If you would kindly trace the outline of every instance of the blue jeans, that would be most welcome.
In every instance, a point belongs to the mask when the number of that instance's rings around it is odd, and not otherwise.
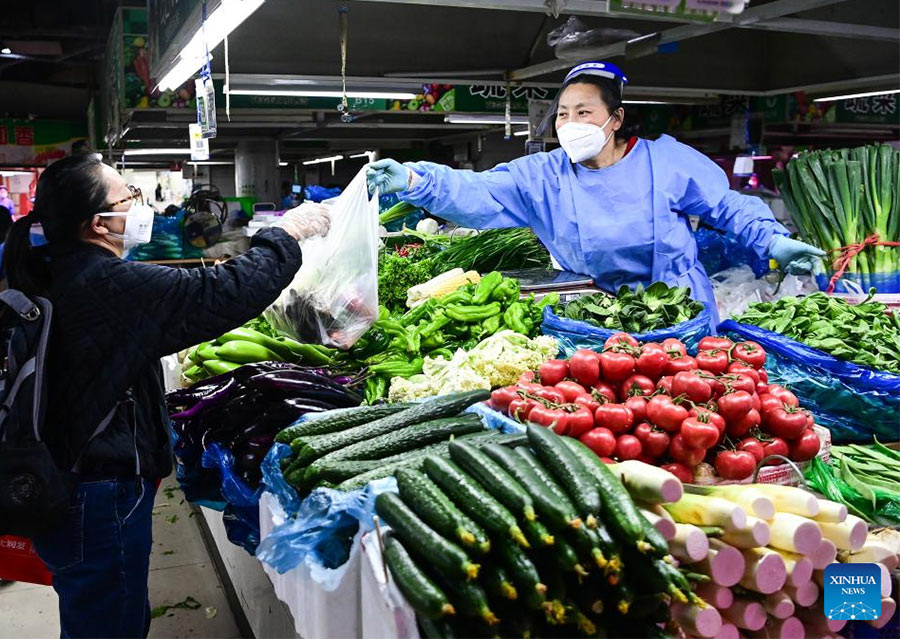
[[[148,635],[150,620],[148,589],[149,557],[152,545],[152,511],[157,482],[149,479],[79,482],[65,522],[52,532],[33,539],[37,552],[53,575],[53,586],[59,596],[61,638],[94,637],[142,638]]]

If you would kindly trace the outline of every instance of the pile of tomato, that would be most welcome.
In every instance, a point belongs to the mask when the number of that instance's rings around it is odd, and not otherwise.
[[[605,461],[636,459],[664,467],[684,481],[692,481],[697,465],[708,460],[723,479],[740,480],[751,476],[759,462],[769,455],[780,455],[798,461],[810,460],[819,452],[820,440],[813,429],[814,417],[800,406],[795,394],[781,386],[769,383],[765,369],[766,353],[758,343],[750,341],[736,343],[725,337],[706,336],[699,343],[697,356],[689,355],[685,344],[675,338],[641,344],[628,334],[618,333],[608,339],[602,351],[579,350],[568,360],[550,360],[537,371],[524,374],[516,385],[494,390],[489,405],[517,420],[551,427],[556,433],[579,439]]]

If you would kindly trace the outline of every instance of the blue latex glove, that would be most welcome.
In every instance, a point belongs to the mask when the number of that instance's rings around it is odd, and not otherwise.
[[[377,187],[382,195],[406,191],[409,187],[410,170],[393,159],[384,159],[372,163],[367,169],[366,176],[368,189],[371,194]]]
[[[769,253],[771,258],[776,260],[784,269],[788,273],[795,274],[799,272],[811,272],[815,274],[825,273],[821,258],[825,256],[825,252],[818,248],[797,240],[781,235],[775,235],[769,247]]]

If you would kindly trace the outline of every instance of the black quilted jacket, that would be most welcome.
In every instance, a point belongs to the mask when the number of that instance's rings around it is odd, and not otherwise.
[[[248,253],[213,268],[179,269],[124,261],[96,245],[83,244],[51,251],[52,287],[48,296],[53,304],[52,333],[47,357],[49,375],[46,438],[60,468],[72,468],[78,461],[78,472],[91,477],[166,476],[173,468],[160,358],[202,341],[212,339],[260,314],[290,282],[302,262],[298,243],[281,229],[266,229],[255,235]],[[99,424],[115,408],[114,417],[102,434],[90,439]]]

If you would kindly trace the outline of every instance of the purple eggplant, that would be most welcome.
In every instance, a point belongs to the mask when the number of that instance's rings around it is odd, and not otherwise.
[[[232,395],[240,388],[240,384],[233,378],[228,380],[216,390],[202,398],[187,409],[172,415],[171,419],[177,422],[199,416],[229,401]]]
[[[355,393],[325,378],[318,376],[312,376],[300,377],[295,374],[288,376],[273,374],[262,374],[251,378],[248,383],[258,389],[274,389],[295,397],[309,398],[332,403],[337,407],[344,407],[357,406],[362,402],[362,398]]]

